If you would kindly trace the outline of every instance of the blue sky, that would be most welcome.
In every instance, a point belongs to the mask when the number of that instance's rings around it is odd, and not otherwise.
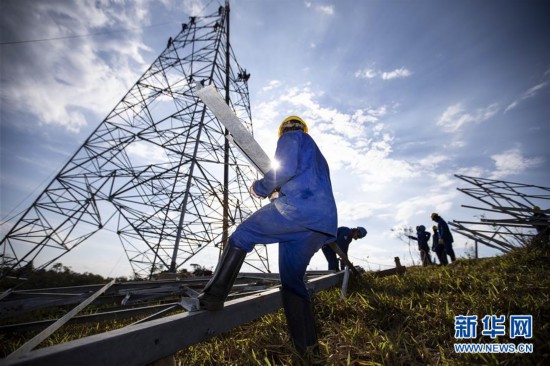
[[[312,1],[236,0],[231,3],[231,42],[240,64],[251,73],[249,87],[255,134],[270,156],[274,153],[278,123],[289,114],[300,114],[309,124],[311,133],[329,162],[341,226],[365,226],[369,233],[365,239],[353,243],[349,253],[353,262],[370,269],[387,269],[397,255],[406,266],[412,262],[408,244],[395,237],[395,229],[405,226],[431,225],[430,212],[438,212],[447,220],[475,220],[476,212],[460,206],[472,202],[455,188],[465,185],[453,175],[460,174],[547,186],[550,181],[550,5],[545,1],[392,1]],[[0,117],[0,216],[3,221],[27,207],[160,53],[190,15],[210,14],[221,4],[216,1],[58,1],[2,0],[0,7]],[[90,241],[60,260],[74,269],[114,276],[131,274],[119,243],[108,246]],[[455,250],[460,257],[473,247],[471,241],[456,235]],[[312,259],[310,269],[325,269],[327,263],[320,252]],[[482,247],[481,256],[495,255],[494,251]],[[415,244],[411,256],[419,263]],[[215,265],[215,257],[205,264]]]

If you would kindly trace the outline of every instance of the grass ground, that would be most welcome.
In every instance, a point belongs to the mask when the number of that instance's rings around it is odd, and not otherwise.
[[[367,273],[351,279],[347,297],[340,300],[340,289],[336,288],[316,294],[314,302],[321,356],[316,363],[325,365],[550,365],[550,244],[520,249],[503,256],[478,260],[462,259],[446,267],[433,266],[409,268],[405,274],[380,278]],[[292,346],[286,328],[284,313],[280,310],[209,341],[178,352],[175,359],[179,365],[295,365],[301,363]],[[105,322],[95,328],[88,325],[71,325],[64,328],[66,332],[57,332],[39,346],[47,346],[122,327],[136,319],[126,319],[124,323]],[[469,343],[532,344],[534,352],[525,354],[501,353],[462,354],[454,352],[455,343]],[[511,315],[533,315],[533,339],[509,338],[508,321]],[[478,315],[477,338],[464,340],[455,339],[455,315]],[[506,335],[494,339],[481,335],[482,319],[486,315],[504,315],[506,320]],[[32,334],[0,334],[0,352],[4,357],[23,344]]]
[[[367,274],[353,280],[346,299],[340,301],[340,292],[337,288],[317,294],[314,301],[321,355],[318,364],[331,365],[550,365],[550,252],[547,246],[521,249],[503,256],[476,260],[462,259],[446,267],[437,266],[409,268],[405,275],[380,278]],[[300,364],[287,335],[284,313],[280,310],[214,339],[178,352],[177,363],[184,365],[285,365]],[[461,354],[454,352],[454,343],[525,343],[533,345],[533,354],[499,353]],[[520,338],[510,339],[508,325],[510,315],[533,315],[533,339]],[[455,317],[459,315],[478,315],[477,335],[475,339],[455,339]],[[506,315],[506,335],[493,339],[489,336],[482,336],[482,318],[486,315]]]

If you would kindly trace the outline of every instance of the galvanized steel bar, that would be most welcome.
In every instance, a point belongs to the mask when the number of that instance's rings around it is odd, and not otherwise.
[[[52,334],[78,313],[92,302],[99,296],[115,283],[114,279],[79,305],[70,311],[61,318],[27,342],[22,346],[7,357],[8,360],[17,358],[29,352]]]
[[[282,301],[279,289],[273,289],[262,293],[227,302],[223,311],[201,311],[179,314],[124,328],[37,350],[13,358],[2,360],[7,365],[60,365],[77,364],[81,366],[94,365],[144,365],[171,355],[180,350],[228,331],[235,327],[254,320],[269,313],[276,311],[282,307]],[[337,272],[311,280],[307,287],[315,293],[341,284],[344,272]]]

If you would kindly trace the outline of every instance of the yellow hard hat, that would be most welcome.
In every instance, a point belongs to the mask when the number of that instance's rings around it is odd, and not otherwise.
[[[308,127],[307,125],[300,117],[296,116],[288,116],[290,117],[285,118],[279,127],[278,134],[279,138],[282,134],[284,129],[288,127],[291,127],[298,126],[298,124],[302,124],[302,128],[305,133],[308,133]]]
[[[435,232],[438,228],[438,226],[433,226],[432,228]]]

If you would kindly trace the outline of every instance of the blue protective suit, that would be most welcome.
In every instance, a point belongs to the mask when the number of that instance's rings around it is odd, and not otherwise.
[[[337,231],[337,235],[336,242],[337,246],[341,249],[343,253],[347,255],[349,246],[353,239],[353,230],[347,227],[339,227]],[[328,269],[338,271],[339,269],[337,256],[330,246],[326,245],[322,247],[322,250],[328,263]],[[343,264],[342,267],[346,267]]]
[[[439,243],[439,234],[437,230],[433,233],[432,239],[433,238],[432,246],[432,250],[435,251],[439,260],[441,265],[447,265],[448,261],[446,255],[444,245]]]
[[[447,223],[439,215],[435,221],[438,223],[438,227],[439,237],[444,240],[444,245],[446,254],[450,256],[452,262],[456,259],[452,244],[454,241],[452,234]]]
[[[227,242],[248,252],[253,250],[255,244],[279,243],[279,269],[283,288],[307,299],[309,295],[303,280],[304,274],[312,256],[323,245],[335,240],[337,228],[337,211],[332,189],[328,164],[312,138],[301,130],[285,132],[278,140],[275,158],[280,164],[279,169],[269,171],[264,178],[253,183],[255,193],[263,197],[269,197],[275,190],[279,190],[279,197],[260,209],[240,224]]]
[[[418,248],[420,252],[423,266],[426,266],[431,263],[431,261],[429,249],[428,242],[431,236],[431,234],[425,231],[425,227],[422,225],[416,227],[417,237],[411,236],[408,237],[418,242]]]
[[[276,170],[271,170],[261,179],[254,183],[254,190],[259,196],[267,197],[275,190],[279,189],[280,197],[273,202],[278,210],[285,218],[294,221],[311,230],[322,232],[334,237],[337,229],[337,212],[332,190],[328,165],[325,159],[312,138],[302,131],[290,131],[283,134],[278,141],[275,158],[280,163],[280,168]]]
[[[430,232],[426,232],[424,226],[420,226],[418,227],[417,228],[417,234],[418,248],[419,250],[423,250],[429,253],[429,247],[428,242],[431,236]]]

